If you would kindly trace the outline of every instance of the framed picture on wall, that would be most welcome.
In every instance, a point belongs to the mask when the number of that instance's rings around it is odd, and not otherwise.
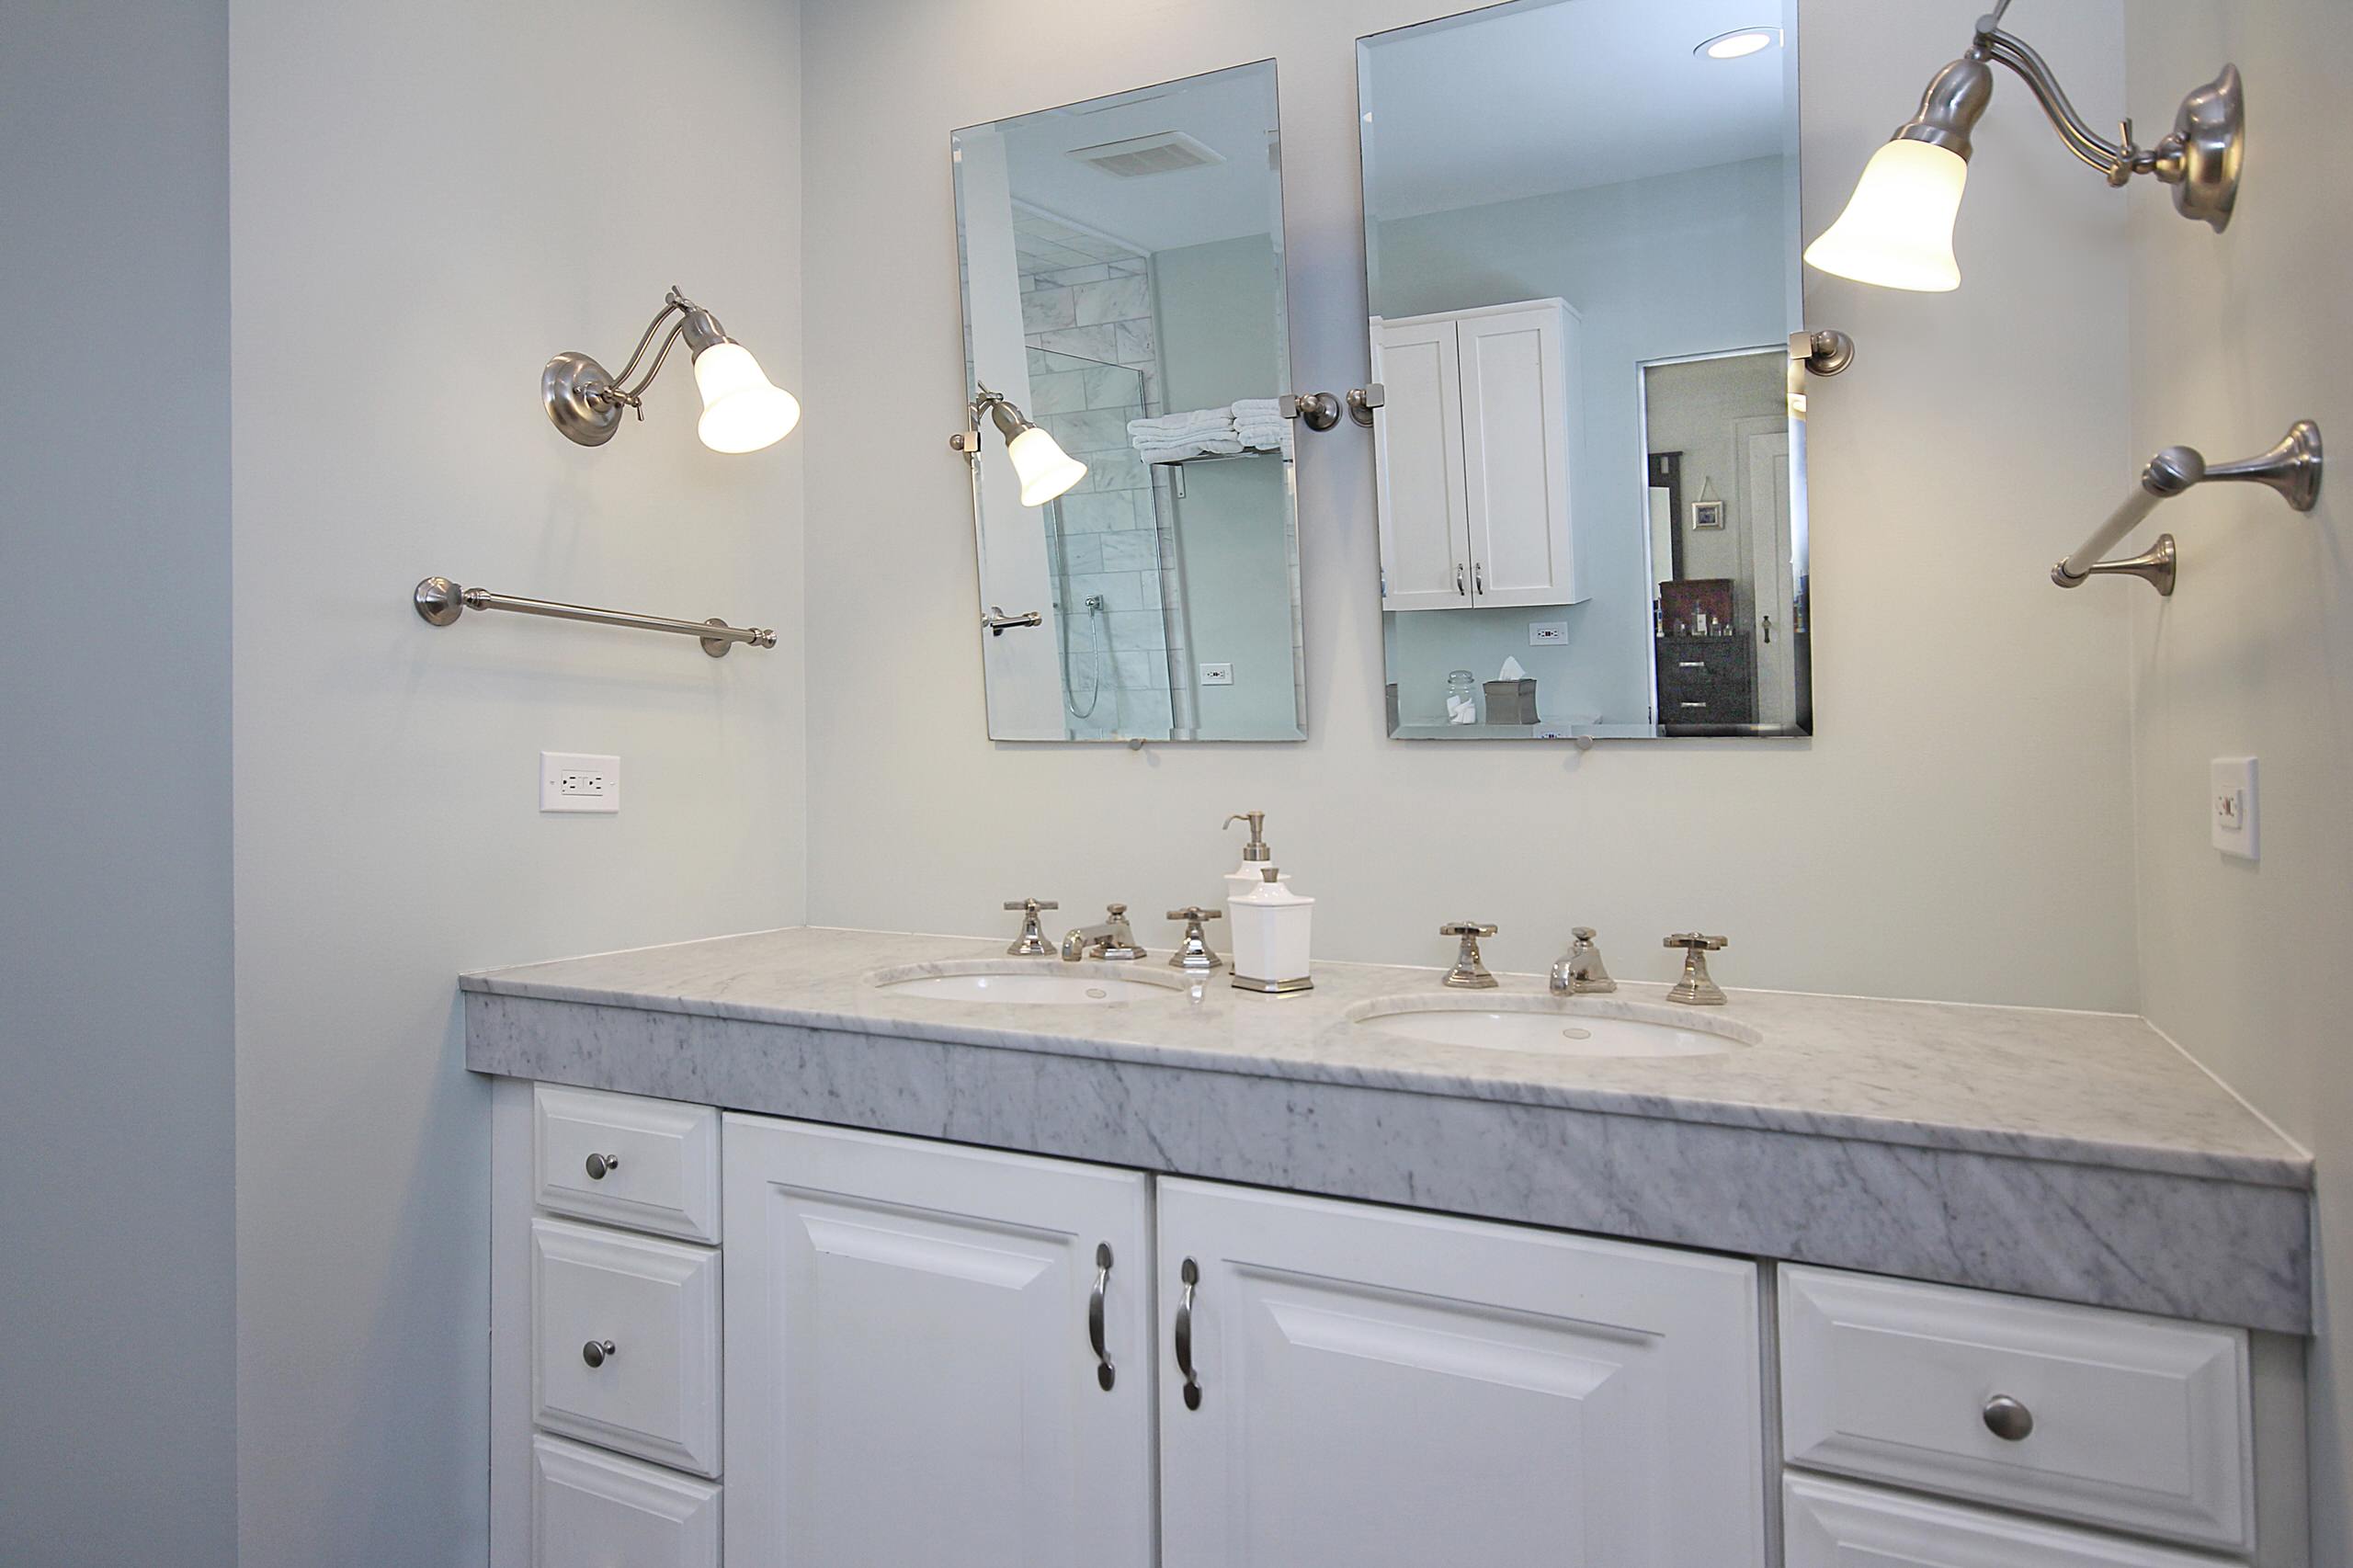
[[[1720,499],[1692,502],[1690,525],[1693,529],[1723,529],[1726,525],[1726,502]]]

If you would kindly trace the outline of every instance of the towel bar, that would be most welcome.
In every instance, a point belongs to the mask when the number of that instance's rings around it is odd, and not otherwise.
[[[2206,482],[2227,481],[2262,483],[2277,490],[2296,512],[2311,512],[2321,493],[2324,463],[2320,429],[2312,420],[2299,420],[2279,444],[2262,456],[2240,462],[2210,466],[2197,449],[2177,445],[2162,449],[2143,469],[2136,490],[2077,550],[2053,566],[2051,578],[2061,588],[2073,589],[2097,574],[2128,574],[2148,581],[2163,597],[2171,597],[2177,579],[2177,548],[2170,533],[2162,535],[2151,551],[2127,560],[2105,561],[2100,558],[2148,517],[2159,504]]]
[[[723,657],[736,642],[770,650],[777,644],[774,630],[733,627],[716,618],[704,622],[695,622],[498,594],[480,588],[463,588],[446,577],[433,576],[422,580],[414,590],[413,602],[419,616],[433,626],[445,627],[455,623],[465,610],[496,610],[694,636],[710,657]]]

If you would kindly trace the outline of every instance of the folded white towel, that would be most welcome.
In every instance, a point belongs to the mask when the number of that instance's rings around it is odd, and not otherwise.
[[[1271,436],[1286,434],[1291,429],[1289,422],[1278,419],[1240,421],[1234,426],[1237,433],[1246,438],[1253,436]]]
[[[1161,436],[1183,436],[1196,434],[1204,429],[1214,430],[1232,426],[1235,419],[1230,408],[1220,407],[1182,412],[1161,416],[1131,420],[1126,426],[1132,439]]]
[[[1236,437],[1246,449],[1287,452],[1291,451],[1292,433],[1288,422],[1277,420],[1268,424],[1246,424],[1236,426]]]
[[[1236,422],[1241,423],[1256,418],[1280,418],[1280,400],[1276,398],[1237,400],[1232,406],[1232,413]]]
[[[1163,464],[1182,461],[1199,457],[1238,455],[1245,449],[1241,441],[1231,437],[1212,437],[1137,447],[1137,456],[1147,464]]]

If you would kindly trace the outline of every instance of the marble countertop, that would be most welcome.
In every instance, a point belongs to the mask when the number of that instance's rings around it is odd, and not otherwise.
[[[886,969],[941,970],[1006,957],[1001,940],[796,927],[492,971],[462,976],[465,991],[1089,1059],[1745,1129],[2309,1190],[2312,1160],[2142,1019],[2124,1016],[1733,990],[1724,1009],[1664,1007],[1665,986],[1624,983],[1616,995],[1552,1002],[1540,977],[1505,975],[1497,992],[1445,991],[1438,970],[1319,962],[1313,992],[1276,998],[1233,991],[1221,971],[1204,986],[1187,986],[1161,950],[1142,963],[1087,966],[1102,972],[1170,982],[1166,996],[1082,1006],[928,1000],[878,990],[871,978]],[[1412,996],[1447,1006],[1532,1008],[1652,1017],[1755,1033],[1719,1054],[1678,1058],[1597,1059],[1425,1043],[1350,1020],[1374,1000]],[[1058,958],[1024,960],[1059,972]]]

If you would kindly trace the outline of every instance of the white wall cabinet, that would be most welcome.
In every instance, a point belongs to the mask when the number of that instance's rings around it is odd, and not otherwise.
[[[1567,605],[1590,597],[1580,582],[1571,486],[1578,446],[1579,317],[1565,301],[1555,299],[1372,323],[1373,374],[1386,388],[1387,403],[1376,416],[1377,493],[1385,609],[1404,610]]]
[[[745,1117],[729,1117],[725,1133],[727,1441],[730,1469],[724,1513],[729,1568],[894,1568],[953,1562],[970,1568],[1099,1568],[1151,1562],[1153,1512],[1149,1184],[1142,1174]],[[1102,1356],[1091,1329],[1101,1279]]]
[[[1473,1221],[1166,1179],[1158,1184],[1158,1282],[1165,1346],[1160,1421],[1165,1568],[1283,1568],[1372,1563],[1547,1564],[1549,1568],[1742,1568],[1765,1562],[1757,1268],[1746,1262]],[[1174,1346],[1186,1340],[1199,1397],[1189,1401]]]

